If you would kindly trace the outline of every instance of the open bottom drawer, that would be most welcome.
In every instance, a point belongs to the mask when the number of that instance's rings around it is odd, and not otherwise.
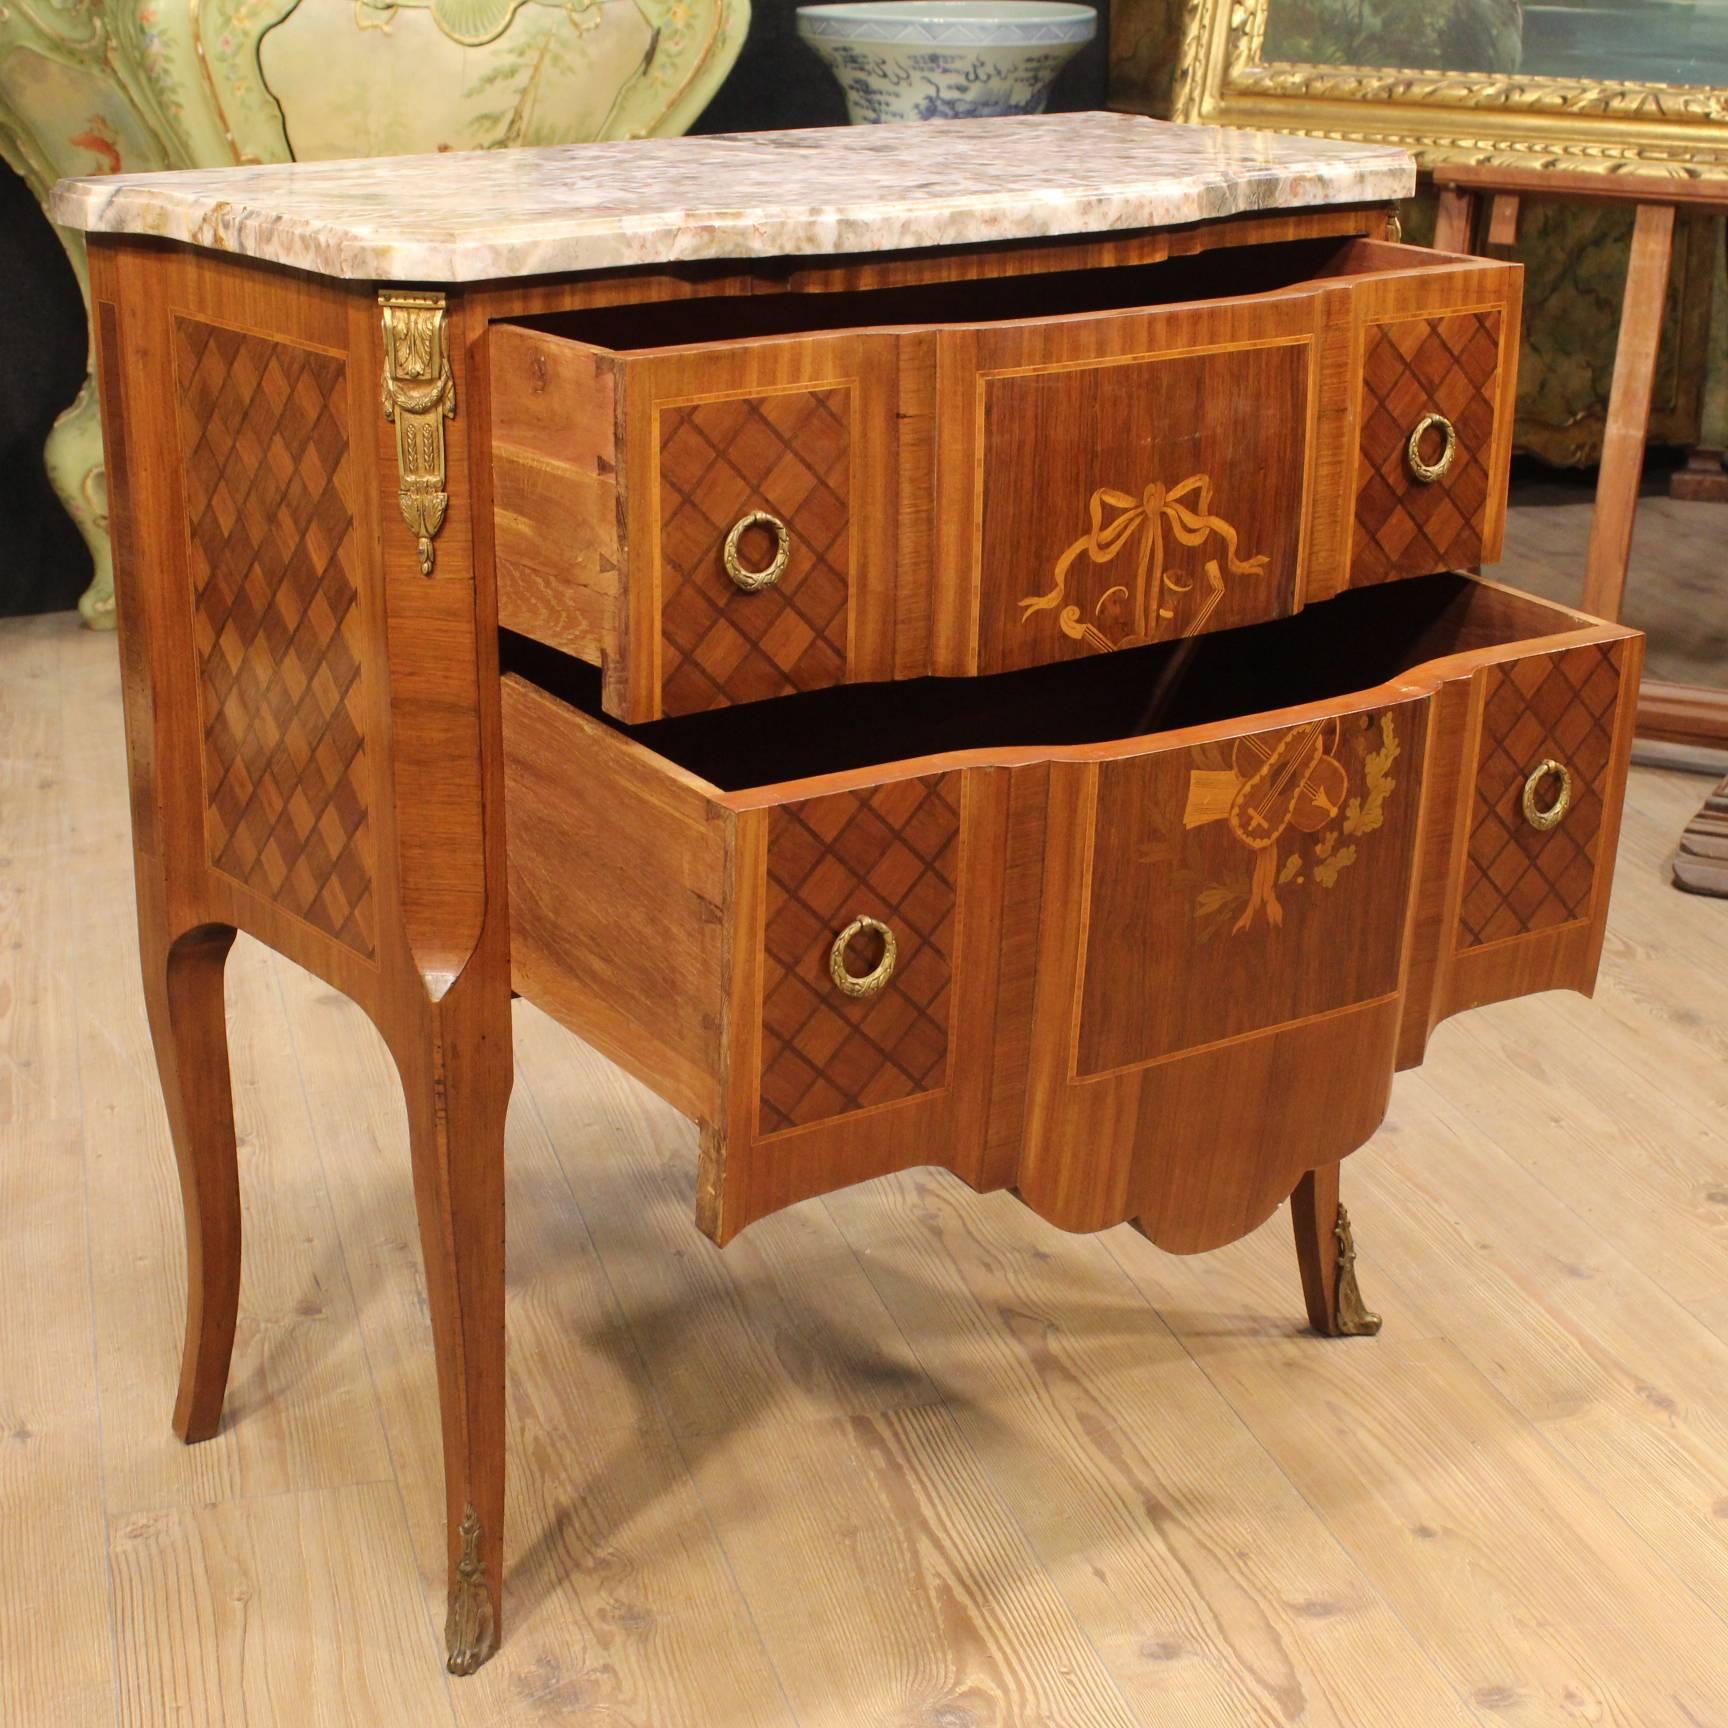
[[[1591,988],[1600,950],[1641,652],[1636,634],[1467,576],[1441,575],[1351,594],[1319,612],[1194,640],[992,677],[838,689],[627,729],[601,716],[598,674],[532,643],[506,637],[503,700],[514,986],[702,1124],[699,1223],[718,1241],[791,1201],[913,1164],[944,1164],[979,1189],[1007,1186],[1059,1226],[1091,1230],[1130,1218],[1165,1247],[1191,1252],[1229,1241],[1259,1223],[1306,1172],[1361,1145],[1382,1119],[1394,1068],[1419,1060],[1430,1026],[1459,1008],[1547,987]]]

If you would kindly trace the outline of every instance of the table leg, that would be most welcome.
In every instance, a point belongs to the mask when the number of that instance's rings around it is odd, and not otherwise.
[[[1329,1336],[1370,1335],[1379,1332],[1382,1318],[1364,1308],[1355,1273],[1355,1251],[1347,1213],[1339,1198],[1339,1164],[1332,1163],[1309,1172],[1301,1179],[1291,1198],[1297,1254],[1309,1320],[1315,1330]]]
[[[1511,249],[1517,243],[1520,212],[1520,198],[1517,194],[1498,193],[1492,197],[1486,244]]]
[[[1651,399],[1670,268],[1675,211],[1672,205],[1640,204],[1636,214],[1586,566],[1583,606],[1588,611],[1617,621],[1620,617],[1647,434]]]
[[[188,1443],[212,1437],[219,1428],[236,1327],[241,1260],[241,1210],[225,1016],[224,967],[236,931],[229,925],[208,924],[171,938],[159,910],[141,896],[140,923],[145,999],[182,1191],[187,1256],[187,1313],[180,1382],[173,1420],[174,1431]]]
[[[1725,225],[1722,216],[1713,216],[1710,223],[1712,253],[1710,312],[1706,344],[1705,375],[1697,443],[1690,449],[1684,469],[1670,477],[1669,496],[1687,501],[1728,503],[1728,356],[1728,248],[1725,244]]]
[[[1440,190],[1433,243],[1434,250],[1464,254],[1470,253],[1475,209],[1474,195],[1459,188],[1445,187]]]
[[[512,1071],[508,985],[468,973],[428,1014],[413,1036],[393,1041],[407,1099],[415,1196],[434,1338],[441,1412],[448,1536],[447,1668],[456,1675],[472,1674],[496,1649],[501,1629],[505,1464],[504,1382],[505,1348],[504,1134]]]

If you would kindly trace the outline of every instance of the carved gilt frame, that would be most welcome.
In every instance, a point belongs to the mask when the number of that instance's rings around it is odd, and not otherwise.
[[[1539,76],[1346,67],[1263,60],[1269,0],[1187,0],[1173,90],[1172,117],[1177,120],[1262,128],[1403,145],[1424,163],[1459,162],[1631,172],[1689,178],[1728,178],[1728,89]]]

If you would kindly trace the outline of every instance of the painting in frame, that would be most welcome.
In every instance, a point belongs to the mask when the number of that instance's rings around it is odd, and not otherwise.
[[[1187,0],[1172,93],[1174,119],[1390,142],[1412,149],[1426,165],[1450,161],[1728,179],[1728,0],[1627,0],[1539,5],[1526,0]]]

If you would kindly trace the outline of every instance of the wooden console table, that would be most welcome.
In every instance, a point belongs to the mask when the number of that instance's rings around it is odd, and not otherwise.
[[[1547,986],[1591,987],[1601,946],[1641,648],[1636,634],[1452,571],[1499,553],[1521,288],[1515,267],[1389,244],[1388,209],[1413,183],[1401,152],[1083,115],[65,182],[55,215],[87,231],[112,502],[144,983],[185,1198],[190,1294],[176,1428],[191,1441],[217,1429],[235,1324],[241,1236],[221,975],[236,930],[247,930],[355,998],[378,1023],[402,1073],[439,1374],[449,1531],[449,1667],[466,1674],[496,1647],[504,1600],[504,1141],[513,985],[696,1119],[697,1224],[717,1242],[797,1199],[914,1164],[938,1163],[1075,1231],[1131,1221],[1174,1252],[1240,1237],[1290,1196],[1308,1316],[1323,1333],[1374,1331],[1357,1289],[1338,1166],[1381,1122],[1392,1079],[1446,1013]]]

